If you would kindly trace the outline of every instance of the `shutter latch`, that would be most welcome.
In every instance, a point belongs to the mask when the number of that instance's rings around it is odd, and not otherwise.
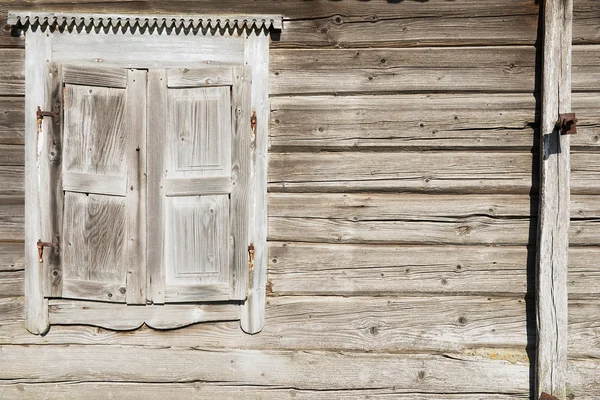
[[[37,241],[37,245],[39,262],[43,264],[43,257],[44,247],[53,247],[57,253],[58,249],[58,236],[57,236],[55,241],[53,242],[44,242],[40,240]]]
[[[36,117],[38,124],[38,132],[41,133],[42,129],[42,125],[43,117],[47,117],[58,118],[59,116],[59,112],[57,111],[53,112],[49,111],[42,111],[40,107],[38,105],[36,113]]]
[[[254,255],[255,251],[253,243],[252,243],[248,246],[249,260],[249,270],[252,271],[254,267]]]

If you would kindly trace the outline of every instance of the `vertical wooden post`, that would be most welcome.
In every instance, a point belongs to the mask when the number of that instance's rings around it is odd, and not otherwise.
[[[571,64],[572,20],[573,0],[545,0],[543,81],[541,143],[541,163],[539,220],[537,258],[537,329],[536,400],[545,393],[562,400],[566,398],[567,332],[567,270],[568,234],[570,218],[570,137],[560,133],[556,126],[560,114],[570,112],[571,104]]]

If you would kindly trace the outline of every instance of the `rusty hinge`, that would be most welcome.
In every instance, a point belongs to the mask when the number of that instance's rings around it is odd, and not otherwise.
[[[539,400],[559,400],[558,398],[545,392],[543,392],[540,396]]]
[[[38,257],[40,263],[43,263],[43,257],[44,247],[50,247],[54,248],[56,253],[58,250],[58,238],[57,236],[54,242],[44,242],[40,240],[37,241]]]
[[[251,119],[252,137],[254,139],[256,135],[257,121],[256,111],[255,110],[252,112]]]
[[[59,112],[57,111],[53,112],[49,111],[42,111],[40,107],[38,105],[36,113],[36,117],[38,125],[38,132],[41,133],[42,129],[42,125],[43,117],[47,117],[58,118],[59,116]]]
[[[559,114],[559,119],[556,124],[557,127],[560,131],[560,135],[569,135],[577,133],[577,129],[576,124],[578,121],[575,113],[566,113],[564,114]]]
[[[252,243],[248,246],[249,260],[249,270],[252,271],[254,267],[254,257],[255,249],[253,243]]]

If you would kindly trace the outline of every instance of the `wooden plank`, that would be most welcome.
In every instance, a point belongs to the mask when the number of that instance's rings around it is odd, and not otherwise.
[[[568,386],[567,391],[567,395],[571,398],[590,400],[597,399],[600,395],[600,387],[598,384],[598,370],[600,367],[600,362],[596,359],[568,359],[567,370]]]
[[[82,397],[88,400],[102,400],[112,397],[121,397],[133,400],[161,400],[167,398],[233,398],[241,400],[342,400],[366,398],[379,400],[392,398],[402,400],[428,400],[432,398],[430,394],[408,393],[403,393],[401,388],[342,390],[328,390],[324,392],[289,388],[265,388],[249,386],[227,386],[215,384],[195,383],[152,384],[146,383],[99,383],[53,383],[4,385],[0,383],[0,396],[5,399],[36,400],[42,398],[49,400],[59,400]],[[449,393],[439,394],[435,393],[435,400],[481,400],[481,394],[453,394]],[[485,394],[486,400],[506,400],[529,399],[525,393],[508,394]]]
[[[333,243],[445,244],[525,245],[534,243],[534,229],[530,219],[531,209],[535,204],[526,196],[437,196],[382,194],[271,194],[269,198],[269,240]]]
[[[141,69],[150,68],[174,68],[178,66],[203,65],[207,63],[234,64],[242,64],[244,44],[240,37],[225,35],[204,36],[202,41],[197,40],[196,35],[145,35],[126,33],[118,35],[92,32],[85,35],[73,34],[57,35],[53,37],[52,52],[52,58],[53,62],[74,63],[88,65]]]
[[[198,195],[198,193],[202,193],[203,195],[224,194],[229,194],[232,190],[232,181],[230,176],[224,177],[210,177],[188,178],[166,178],[164,183],[166,196],[181,196]]]
[[[369,297],[311,296],[270,297],[267,304],[266,323],[260,335],[248,335],[241,331],[236,321],[216,324],[198,324],[175,331],[163,331],[142,327],[133,334],[79,326],[69,326],[73,322],[111,327],[115,329],[132,329],[153,317],[155,322],[151,323],[155,329],[169,325],[154,325],[161,317],[173,321],[171,327],[208,316],[215,319],[239,319],[239,313],[232,304],[210,305],[172,305],[137,307],[95,302],[72,302],[51,300],[51,322],[62,321],[68,326],[53,326],[45,337],[34,337],[16,323],[0,326],[0,344],[70,344],[189,348],[291,350],[330,350],[378,353],[431,353],[448,352],[485,354],[496,350],[499,359],[524,360],[528,337],[527,324],[527,302],[523,297],[503,298],[487,294],[483,296],[437,296],[432,294],[419,297],[400,296],[395,293],[391,296]]]
[[[281,33],[281,41],[274,42],[274,47],[297,48],[309,48],[320,47],[343,48],[358,47],[362,48],[377,47],[410,47],[435,46],[534,45],[537,37],[538,11],[526,6],[521,6],[522,14],[518,15],[502,16],[491,14],[489,10],[483,11],[480,15],[468,17],[451,16],[455,11],[446,12],[436,17],[408,17],[400,13],[388,18],[370,12],[357,16],[345,16],[337,12],[333,16],[325,18],[309,18],[305,20],[291,20],[285,22],[285,27]],[[468,8],[474,8],[469,3]],[[464,11],[469,14],[473,11]]]
[[[26,118],[25,123],[25,174],[26,178],[25,197],[25,214],[26,218],[25,243],[25,294],[26,298],[25,317],[25,324],[28,330],[35,334],[43,334],[48,328],[48,304],[43,295],[45,277],[40,268],[36,244],[38,240],[52,241],[54,232],[48,232],[49,224],[45,223],[47,218],[54,214],[48,203],[50,190],[48,175],[50,163],[43,162],[38,155],[38,149],[45,149],[44,142],[50,137],[54,136],[54,126],[45,118],[42,125],[42,131],[47,134],[40,133],[37,121],[32,118]],[[52,108],[51,94],[52,90],[48,85],[49,69],[48,63],[40,63],[40,59],[49,59],[49,39],[43,32],[29,32],[26,38],[27,94],[25,109],[25,115],[35,115],[38,106],[46,110]],[[19,72],[23,72],[22,64]],[[22,61],[22,51],[19,55]]]
[[[581,45],[572,47],[572,88],[574,92],[596,92],[600,91],[600,45]]]
[[[0,243],[0,271],[16,271],[24,269],[24,243]]]
[[[533,93],[535,80],[535,47],[526,46],[518,47],[485,47],[406,49],[366,49],[362,50],[332,49],[304,50],[284,49],[272,51],[270,71],[271,95],[300,94],[398,92],[490,92]]]
[[[271,103],[271,151],[283,150],[322,149],[338,150],[351,149],[379,150],[387,148],[506,148],[510,147],[529,149],[533,147],[536,103],[533,94],[496,94],[492,96],[477,94],[418,94],[412,95],[275,97]]]
[[[569,297],[574,299],[590,297],[595,297],[600,295],[600,247],[584,247],[575,248],[571,247],[569,250],[568,261],[569,259],[568,276],[568,287]],[[600,240],[596,240],[596,246],[600,243]]]
[[[154,178],[147,180],[147,215],[158,217],[147,219],[147,243],[153,243],[147,247],[147,299],[155,304],[162,304],[165,300],[165,267],[163,258],[164,234],[165,228],[162,216],[165,212],[163,202],[165,173],[164,150],[167,146],[168,141],[164,134],[167,130],[167,122],[164,113],[148,112],[147,135],[147,175]],[[148,70],[147,98],[148,110],[167,110],[167,103],[166,71],[162,70]]]
[[[126,299],[128,304],[146,304],[146,270],[147,266],[146,261],[146,200],[147,196],[146,189],[146,156],[147,152],[146,141],[147,117],[147,71],[133,70],[127,74],[127,94],[128,100],[125,125],[129,133],[125,153],[127,168],[127,191],[126,252],[125,257],[128,266],[126,284],[127,290]]]
[[[600,169],[600,159],[597,155],[597,153],[589,152],[581,152],[571,156],[571,194],[598,194],[600,191],[600,176],[597,171]]]
[[[230,299],[230,288],[229,284],[205,284],[183,285],[170,284],[165,287],[165,302],[171,302],[175,303],[180,302],[197,302],[199,298],[203,301],[224,301]]]
[[[252,66],[253,82],[251,92],[252,108],[256,113],[256,127],[254,132],[253,171],[253,206],[249,234],[249,240],[254,246],[254,262],[253,269],[249,273],[248,281],[247,300],[241,308],[241,327],[245,332],[252,333],[260,332],[264,324],[266,295],[267,256],[267,182],[269,130],[269,116],[270,112],[269,99],[269,52],[270,40],[266,37],[260,37],[252,35],[245,40],[245,59],[247,64]]]
[[[167,69],[167,86],[170,88],[174,88],[208,86],[233,86],[233,73],[231,67],[206,67],[208,68],[203,68],[187,69],[189,68],[171,69]]]
[[[98,67],[82,66],[65,64],[62,66],[63,76],[63,81],[67,84],[72,84],[90,86],[121,88],[126,88],[128,81],[128,73],[126,69],[122,69]]]
[[[167,305],[129,306],[108,303],[77,301],[51,300],[49,308],[51,324],[63,324],[70,325],[74,324],[98,326],[114,330],[130,330],[140,328],[144,323],[153,329],[173,329],[201,322],[234,320],[239,318],[239,306],[232,304],[194,305]]]
[[[0,271],[0,297],[11,296],[24,296],[24,271],[22,270],[20,271]]]
[[[299,153],[269,154],[269,186],[272,191],[353,191],[361,190],[384,191],[454,192],[463,194],[468,193],[529,193],[535,181],[532,177],[533,158],[530,154],[498,152],[491,153],[473,152],[371,152],[359,153],[355,152],[333,153]]]
[[[251,67],[234,67],[233,74],[232,102],[231,106],[233,111],[232,120],[231,165],[233,185],[230,197],[230,242],[234,247],[230,250],[231,258],[231,266],[229,271],[230,299],[235,300],[245,300],[247,296],[249,276],[249,246],[251,242],[250,226],[252,226],[252,196],[253,192],[252,173],[254,167],[252,147],[252,129],[250,124],[252,113],[252,71]]]
[[[150,382],[201,381],[225,384],[294,387],[300,389],[368,389],[388,387],[402,387],[405,392],[438,392],[471,393],[475,392],[526,393],[529,389],[529,363],[492,360],[484,357],[456,355],[445,357],[441,355],[410,355],[327,352],[298,352],[241,350],[221,351],[197,349],[191,350],[169,348],[157,349],[98,345],[94,346],[3,346],[0,361],[0,378],[6,383],[18,383],[53,381],[105,381],[122,382],[127,381]],[[153,361],[158,359],[170,368],[149,368]],[[214,368],[226,363],[230,368]],[[249,364],[255,367],[251,370],[247,369]]]
[[[536,283],[536,314],[537,330],[535,399],[546,393],[561,399],[566,398],[568,325],[567,312],[568,307],[567,274],[569,239],[570,207],[570,139],[568,135],[561,135],[556,126],[559,114],[571,112],[571,57],[573,1],[547,0],[544,4],[544,48],[541,137],[541,163],[538,238],[536,253],[537,278]]]
[[[87,172],[66,171],[62,174],[63,180],[62,184],[65,191],[83,193],[91,193],[108,195],[125,197],[128,193],[127,188],[127,176],[119,174],[98,174]]]
[[[0,49],[0,70],[4,72],[0,76],[0,95],[6,95],[13,96],[25,94],[25,53],[23,49],[11,48],[6,49]]]
[[[119,282],[103,282],[96,279],[92,280],[74,279],[69,278],[62,280],[62,293],[61,297],[68,299],[78,299],[125,303],[126,299],[126,285]]]
[[[0,97],[0,144],[5,144],[20,145],[24,144],[24,123],[25,119],[24,112],[24,98],[20,97]]]

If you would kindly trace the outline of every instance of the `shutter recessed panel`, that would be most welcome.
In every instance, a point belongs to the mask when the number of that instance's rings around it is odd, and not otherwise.
[[[61,245],[63,282],[62,298],[88,299],[114,302],[145,303],[145,278],[138,276],[144,274],[144,220],[140,170],[143,147],[145,108],[145,71],[88,69],[83,73],[77,73],[77,68],[64,68],[62,180],[64,202]],[[114,76],[127,78],[117,80]]]
[[[238,146],[247,146],[250,153],[250,111],[235,113],[235,105],[240,102],[233,68],[223,68],[217,72],[219,76],[229,76],[233,78],[216,80],[211,87],[206,79],[195,78],[207,75],[195,70],[149,71],[149,103],[153,116],[149,122],[149,172],[148,179],[149,213],[153,219],[149,230],[150,296],[154,303],[197,301],[238,300],[245,299],[245,285],[242,291],[237,287],[245,283],[239,272],[241,262],[247,267],[247,255],[240,261],[239,252],[248,246],[247,235],[241,236],[238,226],[240,220],[239,205],[240,189],[247,194],[247,185],[235,186],[250,180],[250,163],[242,169],[236,157]],[[239,134],[242,128],[240,117],[247,114],[245,138]],[[169,87],[167,82],[175,80],[185,82],[185,87]],[[248,218],[243,217],[246,231]]]

